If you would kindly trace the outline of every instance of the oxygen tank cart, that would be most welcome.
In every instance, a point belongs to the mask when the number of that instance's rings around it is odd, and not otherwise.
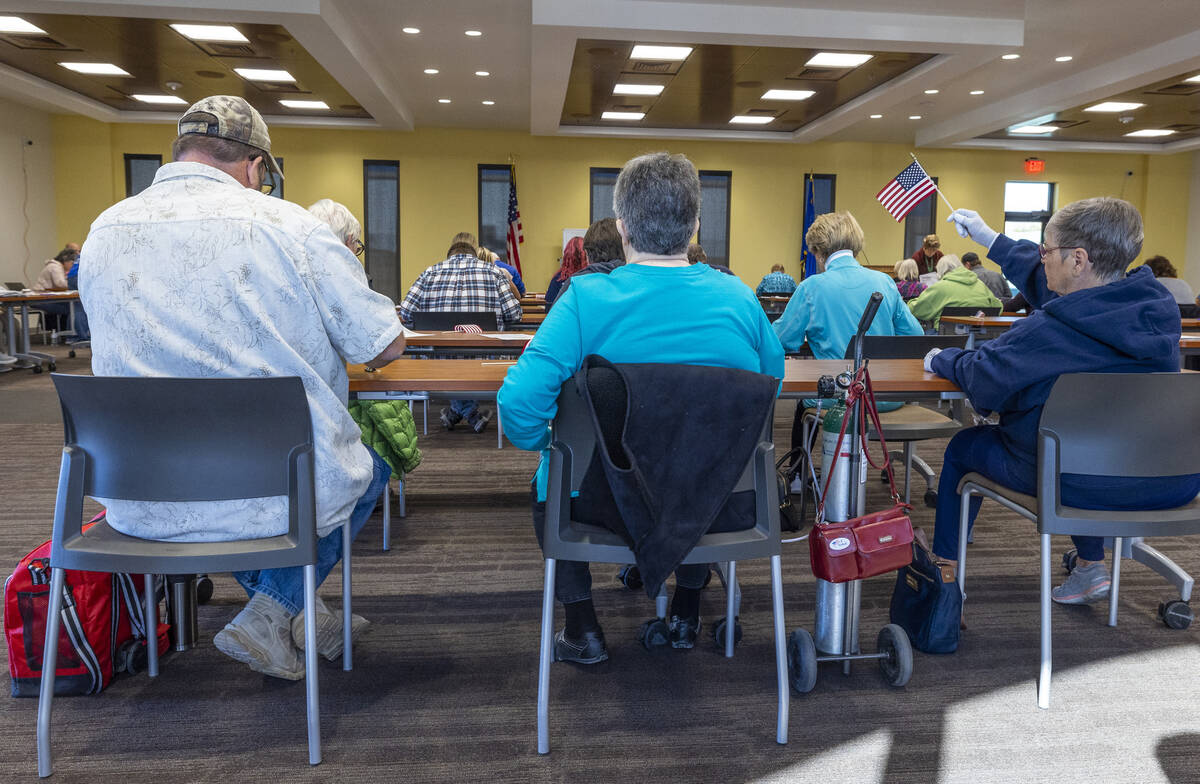
[[[852,661],[877,659],[885,682],[896,687],[905,686],[911,677],[913,665],[912,649],[906,632],[899,625],[887,624],[878,632],[876,653],[862,653],[859,642],[859,626],[861,603],[861,580],[837,584],[817,579],[814,634],[802,627],[789,634],[787,647],[790,684],[795,692],[803,694],[814,689],[819,663],[841,662],[843,674],[849,675]],[[822,476],[832,476],[825,505],[825,518],[832,521],[843,521],[860,515],[865,501],[866,461],[858,434],[858,407],[864,403],[857,399],[848,410],[844,404],[845,394],[863,363],[861,339],[873,320],[883,296],[875,292],[871,297],[860,321],[853,342],[855,347],[853,371],[840,374],[836,380],[842,400],[831,410],[822,424],[823,446]],[[842,415],[852,417],[841,443],[837,443]]]

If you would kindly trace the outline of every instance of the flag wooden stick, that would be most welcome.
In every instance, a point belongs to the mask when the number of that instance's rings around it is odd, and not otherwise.
[[[946,205],[951,212],[955,211],[953,207],[938,187],[936,183],[934,183],[934,187],[939,196]],[[914,154],[910,152],[910,156],[914,158],[912,159],[919,164],[918,160]]]

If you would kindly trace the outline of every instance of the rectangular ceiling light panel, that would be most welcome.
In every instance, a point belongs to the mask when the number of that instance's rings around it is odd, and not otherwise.
[[[1093,112],[1119,112],[1130,111],[1144,107],[1145,103],[1129,102],[1111,102],[1103,102],[1086,108],[1082,111]]]
[[[178,96],[162,94],[135,94],[130,97],[141,102],[155,104],[181,104],[186,105],[186,101]]]
[[[1059,129],[1055,126],[1049,125],[1028,125],[1009,129],[1009,133],[1017,134],[1034,135],[1049,134]]]
[[[227,25],[172,24],[169,26],[186,37],[199,41],[248,43],[248,39],[235,27]]]
[[[94,63],[60,62],[60,66],[79,73],[93,75],[100,75],[130,77],[131,74],[116,65],[108,63]]]
[[[816,91],[806,90],[770,89],[761,96],[761,99],[768,100],[791,100],[795,101],[804,100],[814,95]]]
[[[692,51],[692,47],[679,46],[635,45],[630,56],[633,60],[685,60]]]
[[[602,119],[609,120],[616,120],[637,121],[642,120],[645,116],[643,112],[632,112],[610,111],[606,111],[602,113]]]
[[[737,124],[767,124],[773,121],[776,117],[772,116],[751,115],[738,115],[731,118],[730,123]]]
[[[23,34],[46,35],[47,32],[19,17],[13,16],[0,16],[0,32],[7,33]]]
[[[614,86],[613,95],[631,95],[654,96],[661,94],[664,89],[664,85],[652,85],[619,83]]]
[[[1175,130],[1161,129],[1144,129],[1124,134],[1128,137],[1158,137],[1171,135],[1175,133]]]
[[[870,54],[819,52],[804,64],[808,67],[843,68],[851,68],[860,66],[874,57]]]
[[[282,99],[278,102],[285,107],[297,109],[310,109],[327,110],[330,108],[326,102],[318,100],[296,100]]]
[[[296,82],[295,78],[286,70],[274,69],[236,68],[234,70],[237,74],[250,81],[271,82]]]

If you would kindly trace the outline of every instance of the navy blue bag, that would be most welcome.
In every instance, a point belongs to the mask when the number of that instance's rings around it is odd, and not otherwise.
[[[938,654],[954,652],[958,648],[962,608],[962,596],[957,584],[952,578],[947,582],[927,549],[914,542],[913,547],[914,559],[908,566],[898,571],[890,608],[890,621],[904,628],[914,648],[927,653]]]

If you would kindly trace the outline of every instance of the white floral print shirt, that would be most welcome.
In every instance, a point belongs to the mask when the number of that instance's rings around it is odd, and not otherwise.
[[[225,172],[197,162],[176,162],[161,166],[150,188],[107,209],[94,222],[81,254],[80,294],[92,327],[92,368],[95,375],[202,377],[300,376],[306,390],[313,420],[318,534],[325,535],[346,521],[370,480],[374,466],[347,411],[348,381],[344,361],[361,363],[378,356],[402,330],[390,299],[369,289],[361,264],[324,224],[297,205],[245,188]],[[213,502],[137,502],[103,498],[110,525],[123,533],[157,540],[210,542],[278,535],[287,530],[285,497]]]

